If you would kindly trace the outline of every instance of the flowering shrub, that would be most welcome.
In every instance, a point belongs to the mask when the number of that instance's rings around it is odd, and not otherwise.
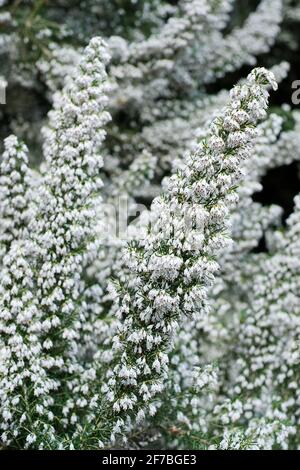
[[[66,0],[13,2],[0,1],[0,54],[4,62],[3,79],[8,85],[6,106],[0,106],[0,122],[5,136],[0,167],[0,437],[1,447],[45,449],[156,448],[243,449],[298,449],[300,410],[299,379],[299,195],[295,197],[293,213],[284,221],[282,206],[262,203],[255,196],[263,189],[262,181],[268,170],[300,160],[300,113],[287,105],[269,107],[269,97],[287,77],[290,65],[271,54],[275,42],[293,51],[293,35],[286,35],[289,23],[297,20],[298,9],[288,0],[262,0],[242,23],[238,18],[238,3],[231,0],[79,1],[75,4]],[[30,114],[9,101],[17,89],[21,100],[30,100]],[[229,90],[216,85],[233,73],[237,83]],[[262,54],[267,55],[266,68],[257,65]],[[240,67],[251,67],[245,78]]]

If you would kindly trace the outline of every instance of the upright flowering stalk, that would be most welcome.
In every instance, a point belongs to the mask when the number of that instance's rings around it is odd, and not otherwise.
[[[103,162],[99,152],[105,136],[104,127],[111,117],[105,110],[107,99],[106,93],[108,89],[105,65],[109,59],[105,43],[99,38],[93,38],[86,49],[76,75],[70,80],[61,94],[57,94],[54,101],[54,109],[50,113],[50,125],[47,132],[45,146],[47,171],[39,193],[40,201],[38,221],[34,226],[37,249],[37,295],[41,316],[41,335],[48,341],[49,369],[49,373],[56,373],[53,364],[58,360],[66,378],[69,374],[83,374],[78,362],[81,331],[85,318],[80,309],[81,299],[85,287],[82,277],[88,258],[97,253],[96,240],[97,234],[95,220],[100,205],[99,190],[102,186],[100,173]],[[74,405],[71,398],[68,407],[64,409],[66,423]],[[78,406],[86,404],[86,400],[82,399]],[[72,424],[76,423],[77,417],[73,415]]]
[[[50,123],[46,137],[46,171],[36,195],[37,213],[29,227],[31,252],[33,256],[33,263],[28,262],[27,244],[15,245],[5,259],[5,272],[2,281],[0,302],[1,320],[1,395],[1,409],[4,425],[3,441],[7,443],[13,439],[18,445],[57,448],[61,441],[59,432],[67,425],[73,426],[77,423],[79,411],[94,403],[92,396],[88,404],[85,395],[88,391],[88,382],[94,378],[93,372],[81,366],[79,354],[82,324],[85,320],[81,307],[82,297],[85,287],[82,276],[87,261],[96,251],[96,235],[95,220],[97,207],[100,201],[97,195],[102,183],[100,176],[102,160],[98,150],[105,136],[103,127],[110,118],[104,109],[107,102],[105,64],[108,59],[105,45],[100,38],[94,38],[86,49],[76,77],[70,81],[62,93],[55,97],[54,109],[50,114]],[[78,388],[84,382],[85,388]]]
[[[0,167],[0,217],[1,221],[0,228],[0,260],[9,252],[12,241],[22,238],[24,230],[28,222],[29,214],[29,180],[28,157],[28,151],[25,145],[19,141],[15,136],[10,136],[4,140],[4,150]]]
[[[78,68],[78,74],[65,89],[62,94],[55,97],[54,110],[50,112],[50,126],[48,130],[45,148],[46,154],[47,172],[39,192],[40,199],[39,218],[35,228],[39,259],[39,266],[37,282],[40,305],[48,319],[61,315],[56,321],[62,330],[62,336],[67,340],[75,340],[73,344],[74,348],[78,336],[72,328],[74,324],[71,319],[80,293],[80,279],[88,246],[91,250],[96,234],[94,224],[99,197],[98,192],[102,185],[100,170],[103,163],[99,151],[102,142],[105,136],[104,126],[109,120],[109,115],[104,109],[107,103],[106,91],[107,89],[105,65],[109,57],[104,44],[100,38],[94,38],[86,49],[83,59]]]
[[[128,266],[134,276],[123,289],[117,298],[120,302],[119,315],[123,320],[118,334],[114,337],[113,346],[116,352],[116,363],[108,373],[108,380],[103,389],[112,405],[116,417],[111,439],[128,420],[143,419],[147,410],[154,415],[156,407],[153,401],[162,390],[168,371],[168,354],[180,320],[185,315],[203,315],[208,311],[207,291],[213,280],[218,267],[215,256],[227,241],[227,218],[230,206],[236,201],[235,189],[240,179],[240,161],[248,156],[252,140],[256,135],[255,124],[266,115],[268,100],[267,84],[277,87],[273,74],[262,68],[257,68],[249,75],[246,83],[232,89],[229,104],[211,125],[208,137],[200,142],[195,152],[187,158],[185,167],[169,179],[164,195],[156,199],[152,206],[152,222],[145,240],[133,244],[127,249]]]

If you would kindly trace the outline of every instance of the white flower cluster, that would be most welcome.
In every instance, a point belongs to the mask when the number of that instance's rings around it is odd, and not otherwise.
[[[215,255],[226,245],[226,232],[228,209],[237,200],[233,189],[240,178],[240,162],[248,156],[252,141],[256,135],[254,124],[265,116],[268,98],[266,86],[271,84],[275,90],[277,86],[273,75],[263,68],[252,71],[245,85],[238,86],[232,90],[229,104],[220,116],[213,121],[207,139],[201,142],[195,152],[189,156],[183,169],[169,179],[165,194],[153,202],[152,209],[154,213],[147,238],[142,242],[134,244],[127,252],[129,269],[134,273],[134,282],[121,291],[119,315],[123,320],[113,341],[113,347],[116,352],[116,364],[107,377],[107,384],[102,388],[118,417],[117,423],[124,425],[128,416],[134,417],[138,410],[138,418],[144,415],[148,407],[151,415],[155,412],[154,397],[162,391],[168,370],[168,353],[182,316],[192,314],[201,316],[207,313],[207,291],[218,268]]]
[[[3,377],[4,382],[1,408],[5,414],[5,422],[2,427],[6,432],[4,440],[17,438],[23,423],[23,432],[31,416],[27,405],[22,416],[5,410],[12,395],[18,397],[15,388],[20,387],[20,400],[37,400],[37,414],[49,441],[56,442],[55,431],[52,422],[54,417],[51,408],[55,403],[53,395],[56,391],[63,395],[63,383],[69,375],[68,388],[73,391],[73,399],[69,399],[64,409],[62,423],[74,423],[78,420],[74,408],[94,407],[93,401],[89,402],[82,395],[76,402],[76,394],[79,390],[77,380],[71,381],[71,377],[79,375],[86,388],[96,372],[81,369],[79,361],[80,341],[85,317],[80,311],[84,286],[81,278],[87,259],[97,252],[95,220],[101,199],[96,197],[102,185],[99,171],[102,166],[102,159],[99,153],[101,144],[105,136],[104,126],[111,119],[105,109],[107,102],[105,65],[109,58],[105,44],[100,38],[94,38],[86,49],[78,69],[78,73],[55,98],[53,109],[50,113],[45,142],[46,170],[36,191],[36,213],[27,226],[30,248],[33,254],[28,262],[28,247],[13,245],[4,262],[4,269],[2,284],[2,330],[6,335],[3,339],[3,356],[6,361]],[[4,195],[12,200],[8,207],[5,200],[2,212],[11,216],[11,224],[4,227],[9,235],[13,231],[13,241],[17,243],[26,200],[23,193],[27,187],[25,181],[27,157],[24,147],[13,137],[6,140],[6,150],[1,170],[5,171],[1,181]],[[5,243],[12,242],[10,235],[2,238]],[[9,349],[16,342],[17,354]],[[28,367],[28,362],[33,368],[33,374]],[[33,263],[34,270],[29,266]]]
[[[50,339],[41,344],[40,335],[41,324],[38,304],[34,292],[34,275],[28,260],[28,244],[21,240],[12,243],[10,251],[6,255],[3,260],[1,287],[0,294],[0,331],[1,335],[0,346],[0,384],[1,388],[0,397],[0,417],[1,440],[4,445],[9,445],[13,440],[24,439],[24,430],[30,427],[30,431],[22,445],[26,447],[36,441],[36,432],[45,432],[48,437],[55,432],[44,423],[53,421],[53,414],[50,410],[53,400],[48,393],[58,388],[57,382],[47,376],[46,369],[52,361],[52,366],[60,366],[59,362],[43,356],[43,349],[48,350],[52,343]]]
[[[269,437],[270,442],[269,449],[277,445],[284,449],[288,449],[296,434],[299,423],[300,411],[299,407],[300,399],[298,387],[299,341],[299,264],[298,260],[299,248],[299,216],[300,200],[298,195],[295,200],[295,211],[288,220],[288,229],[284,236],[281,249],[272,256],[261,258],[258,272],[253,280],[253,293],[250,305],[245,313],[244,321],[240,324],[235,349],[238,355],[232,358],[228,365],[234,370],[233,380],[227,384],[229,391],[230,402],[225,402],[221,407],[225,412],[222,418],[223,422],[227,424],[247,420],[248,426],[252,426],[253,420],[261,416],[270,424],[278,422],[287,424],[286,430],[284,434],[276,426]]]
[[[0,217],[1,221],[0,230],[0,257],[1,259],[9,252],[11,244],[14,240],[18,240],[22,238],[30,216],[29,210],[30,200],[29,190],[30,184],[30,176],[28,166],[28,151],[25,145],[19,141],[15,136],[11,136],[5,139],[4,146],[5,151],[3,152],[0,167]]]

